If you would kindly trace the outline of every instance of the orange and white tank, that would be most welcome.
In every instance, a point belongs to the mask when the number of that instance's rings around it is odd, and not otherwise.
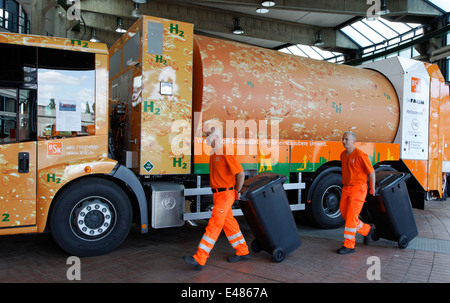
[[[340,141],[345,130],[353,130],[361,142],[393,143],[399,123],[399,101],[394,88],[387,78],[375,71],[310,59],[248,45],[196,35],[194,41],[194,77],[193,108],[195,112],[201,112],[203,121],[215,118],[223,122],[227,120],[267,120],[274,119],[279,121],[279,139],[296,140]]]

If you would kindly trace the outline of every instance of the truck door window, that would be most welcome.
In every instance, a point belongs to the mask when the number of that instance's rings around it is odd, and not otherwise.
[[[82,52],[20,45],[0,43],[0,143],[7,143],[39,139],[43,140],[64,137],[81,136],[95,133],[95,54]]]
[[[94,130],[95,116],[95,54],[70,51],[40,48],[38,51],[38,71],[37,75],[38,81],[38,138],[42,140],[55,138],[79,136],[93,134]]]
[[[35,103],[36,105],[34,94],[35,96],[35,91],[24,89],[18,89],[18,125],[19,137],[20,141],[27,141],[36,140],[35,133],[36,126],[35,125]]]
[[[37,78],[36,73],[37,47],[0,43],[0,140],[0,144],[29,141],[36,140],[36,84]]]
[[[26,89],[6,88],[0,88],[0,143],[8,143],[29,141],[36,140],[35,123],[35,94],[33,90]]]
[[[16,138],[15,134],[17,121],[16,120],[17,116],[16,105],[16,98],[17,96],[16,89],[0,89],[0,138],[2,143],[16,142]]]

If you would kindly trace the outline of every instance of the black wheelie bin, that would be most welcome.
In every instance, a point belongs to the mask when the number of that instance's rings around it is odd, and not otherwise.
[[[287,255],[296,249],[301,246],[301,242],[283,185],[287,178],[286,176],[272,173],[262,173],[245,181],[241,193],[241,199],[239,203],[245,218],[251,229],[255,237],[251,244],[252,251],[257,253],[263,250],[272,254],[273,261],[277,263],[282,262]]]
[[[406,248],[411,240],[419,234],[413,213],[409,196],[405,181],[411,176],[407,173],[388,171],[378,171],[376,174],[376,189],[375,196],[368,194],[364,205],[370,221],[375,225],[375,229],[372,233],[372,239],[376,241],[381,238],[397,242],[400,248]]]

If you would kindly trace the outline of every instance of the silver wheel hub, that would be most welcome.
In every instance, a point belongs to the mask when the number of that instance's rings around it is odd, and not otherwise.
[[[87,239],[97,239],[102,237],[108,233],[114,223],[115,216],[114,213],[114,209],[111,204],[106,201],[101,201],[104,199],[97,197],[90,197],[77,204],[72,213],[72,224],[75,228],[75,233],[80,237]]]
[[[339,206],[340,202],[340,198],[342,194],[342,190],[340,186],[334,185],[335,186],[330,186],[324,193],[322,196],[322,208],[324,212],[328,217],[333,218],[339,217],[341,215],[340,212]]]

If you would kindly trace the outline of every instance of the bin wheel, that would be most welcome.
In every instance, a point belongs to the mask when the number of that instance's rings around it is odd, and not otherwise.
[[[284,259],[286,255],[284,250],[283,249],[278,247],[279,248],[275,248],[272,252],[272,257],[274,262],[277,263],[282,262]]]
[[[408,238],[406,237],[408,236],[402,235],[398,241],[398,246],[403,249],[404,249],[408,246],[409,242]]]
[[[374,241],[378,241],[380,238],[381,237],[377,234],[376,230],[374,230],[371,235],[372,240]]]
[[[252,240],[251,244],[251,248],[254,253],[258,253],[261,252],[262,249],[261,248],[257,240],[255,239],[253,240]]]

